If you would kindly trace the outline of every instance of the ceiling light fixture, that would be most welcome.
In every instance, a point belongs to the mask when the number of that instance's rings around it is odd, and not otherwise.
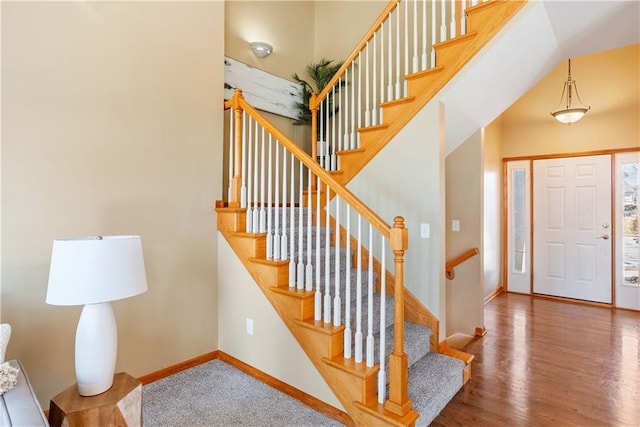
[[[265,42],[255,41],[257,42],[251,42],[250,45],[251,49],[255,55],[259,58],[264,58],[271,54],[273,50],[273,47],[269,44]]]
[[[572,80],[571,73],[571,60],[569,57],[568,62],[568,77],[564,84],[559,106],[562,105],[564,99],[564,108],[551,113],[552,116],[557,120],[562,123],[570,124],[578,121],[590,110],[590,106],[585,107],[580,98],[577,87],[576,81]],[[572,102],[573,94],[574,92],[581,105],[580,107],[573,107]]]

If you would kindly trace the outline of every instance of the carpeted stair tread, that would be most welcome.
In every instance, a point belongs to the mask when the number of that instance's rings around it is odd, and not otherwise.
[[[419,412],[420,416],[416,422],[416,426],[428,426],[462,387],[464,363],[460,360],[434,352],[429,352],[409,368],[409,397],[413,404],[414,409]]]
[[[380,329],[380,294],[375,293],[373,296],[373,319],[372,329],[374,334],[378,334]],[[386,297],[385,300],[385,326],[393,325],[394,311],[394,307],[393,298]],[[368,310],[366,293],[363,291],[362,310],[363,315],[362,320],[362,331],[364,337],[368,333],[367,310]],[[355,320],[356,318],[357,305],[355,303],[355,293],[352,294],[352,303],[350,307],[350,313],[351,327],[354,333],[356,328]],[[342,312],[345,312],[344,306],[346,301],[342,300]]]
[[[404,334],[405,352],[408,356],[409,362],[409,368],[423,358],[426,354],[430,352],[430,345],[431,329],[425,326],[409,322],[404,322]],[[394,325],[392,324],[386,327],[385,348],[385,354],[389,355],[393,351],[394,329]]]

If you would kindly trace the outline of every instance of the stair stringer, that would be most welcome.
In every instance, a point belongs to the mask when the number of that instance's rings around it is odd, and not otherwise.
[[[408,83],[408,94],[406,98],[384,103],[380,106],[383,111],[383,124],[359,129],[360,147],[356,152],[346,151],[338,152],[340,171],[333,176],[340,184],[345,185],[379,152],[383,149],[408,122],[478,53],[525,4],[527,0],[492,0],[466,9],[468,34],[434,45],[437,67],[406,76]]]
[[[285,280],[288,276],[288,263],[259,260],[257,256],[265,257],[261,250],[266,244],[266,234],[250,235],[242,232],[244,225],[245,209],[221,207],[216,207],[218,229],[224,237],[275,310],[352,419],[355,425],[362,426],[379,425],[402,426],[413,426],[419,415],[415,410],[411,410],[402,417],[392,414],[375,401],[375,394],[378,366],[367,368],[364,363],[356,364],[350,360],[345,360],[342,355],[343,327],[313,321],[313,291],[290,290]],[[246,244],[245,240],[254,238],[256,243]]]

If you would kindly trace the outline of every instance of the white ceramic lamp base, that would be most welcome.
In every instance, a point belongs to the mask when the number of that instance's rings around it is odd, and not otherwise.
[[[75,368],[79,394],[83,396],[93,396],[104,392],[112,386],[116,363],[117,353],[117,326],[110,302],[105,303],[89,304],[85,305],[82,311],[76,332],[75,355]]]

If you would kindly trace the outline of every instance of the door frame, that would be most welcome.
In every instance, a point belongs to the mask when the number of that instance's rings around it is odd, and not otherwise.
[[[508,171],[508,162],[529,160],[529,206],[530,224],[533,220],[533,161],[558,158],[580,157],[611,154],[611,202],[612,222],[611,227],[612,243],[612,254],[611,258],[612,268],[611,286],[612,303],[601,303],[563,297],[548,296],[534,293],[533,285],[534,281],[533,274],[533,253],[534,249],[533,232],[533,224],[530,228],[529,245],[531,253],[529,260],[530,281],[529,294],[541,297],[571,301],[587,304],[609,307],[616,307],[616,300],[617,260],[618,254],[617,247],[617,232],[615,220],[617,214],[616,182],[616,154],[640,151],[640,148],[630,148],[599,150],[569,153],[561,153],[503,158],[503,218],[502,222],[503,234],[502,256],[503,274],[503,291],[509,292],[508,274],[509,254],[509,214],[508,210],[509,204],[509,191],[507,187]]]

